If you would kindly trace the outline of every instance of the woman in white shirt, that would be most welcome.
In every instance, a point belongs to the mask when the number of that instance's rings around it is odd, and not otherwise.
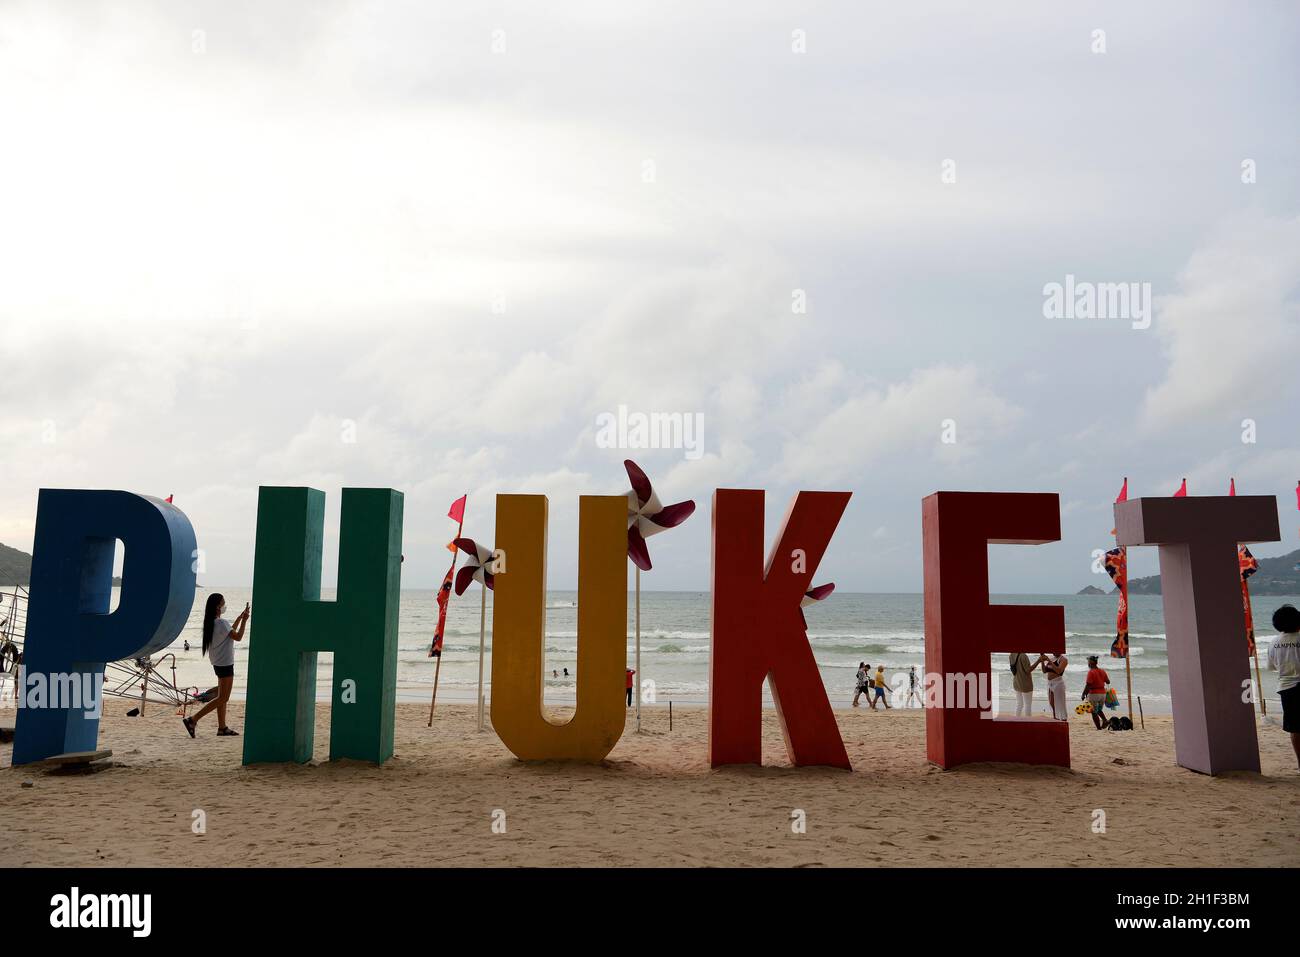
[[[218,713],[219,725],[218,736],[234,736],[238,733],[227,726],[226,719],[228,702],[233,688],[234,674],[234,642],[242,640],[251,609],[248,604],[232,625],[222,618],[226,608],[224,597],[218,593],[212,593],[207,599],[204,615],[202,653],[210,657],[218,682],[218,695],[193,716],[183,719],[184,726],[191,737],[195,737],[197,722],[215,708]]]

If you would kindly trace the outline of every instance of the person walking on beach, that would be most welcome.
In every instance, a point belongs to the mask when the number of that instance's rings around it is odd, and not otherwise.
[[[855,691],[852,702],[852,707],[859,707],[859,698],[868,688],[869,671],[865,662],[860,662],[855,678]]]
[[[1108,723],[1104,713],[1106,686],[1111,683],[1107,672],[1098,666],[1098,656],[1090,655],[1087,660],[1089,667],[1085,681],[1085,685],[1082,698],[1092,704],[1092,716],[1095,728],[1102,731],[1107,729]]]
[[[905,707],[910,707],[914,698],[918,707],[924,707],[924,703],[921,697],[918,682],[918,677],[915,666],[911,666],[908,676],[909,685],[905,701]]]
[[[626,696],[627,706],[631,707],[633,703],[633,694],[634,686],[633,677],[636,672],[632,669],[626,669]]]
[[[1068,664],[1068,659],[1064,654],[1056,655],[1040,654],[1040,660],[1043,672],[1047,676],[1049,705],[1056,720],[1068,720],[1066,691],[1064,673]]]
[[[204,611],[202,654],[207,655],[212,663],[218,682],[218,695],[193,716],[184,718],[183,723],[190,736],[195,738],[197,723],[213,709],[217,710],[219,723],[218,736],[235,736],[239,733],[227,726],[227,705],[233,688],[234,674],[234,642],[242,640],[252,607],[248,603],[232,625],[220,616],[227,610],[224,598],[219,592],[208,596]]]
[[[1271,643],[1267,657],[1269,669],[1277,671],[1279,692],[1283,711],[1283,731],[1289,733],[1300,770],[1300,611],[1290,605],[1284,605],[1275,611],[1272,620],[1273,626],[1278,633]]]
[[[1013,688],[1016,699],[1016,717],[1032,717],[1032,705],[1034,685],[1032,675],[1033,670],[1038,667],[1041,660],[1032,662],[1024,652],[1009,653],[1009,665],[1013,675]]]
[[[871,669],[871,665],[868,663],[863,666],[865,670],[865,684],[863,690],[867,701],[872,710],[877,710],[874,692],[874,677]]]
[[[893,689],[885,682],[884,665],[878,667],[874,680],[874,688],[876,700],[883,701],[885,705],[886,710],[890,710],[892,707],[885,696],[886,691],[893,693]]]

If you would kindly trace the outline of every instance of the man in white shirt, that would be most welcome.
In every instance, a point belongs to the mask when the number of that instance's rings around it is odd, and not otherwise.
[[[1290,605],[1283,605],[1273,614],[1272,625],[1278,633],[1273,639],[1268,652],[1268,667],[1278,672],[1278,683],[1283,712],[1283,730],[1289,734],[1300,768],[1300,611]]]

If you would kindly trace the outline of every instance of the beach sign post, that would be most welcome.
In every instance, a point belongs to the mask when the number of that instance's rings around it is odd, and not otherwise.
[[[578,500],[577,686],[575,714],[565,723],[552,722],[545,714],[543,664],[545,641],[547,498],[543,495],[498,494],[496,519],[497,553],[509,566],[499,570],[494,591],[493,645],[491,714],[493,729],[513,755],[524,761],[556,760],[600,763],[621,738],[626,724],[625,675],[627,660],[627,550],[626,497],[619,495],[582,495]]]
[[[470,539],[459,537],[452,543],[458,551],[467,554],[466,565],[457,573],[455,591],[457,595],[462,595],[472,581],[478,581],[481,586],[480,640],[479,647],[477,705],[477,727],[480,732],[485,731],[485,711],[484,678],[486,609],[486,591],[494,588],[497,566],[493,550]]]
[[[381,764],[392,756],[396,694],[397,632],[400,593],[403,493],[385,488],[343,488],[336,600],[320,600],[325,493],[306,487],[261,487],[258,501],[253,592],[257,604],[256,639],[250,646],[243,763],[288,762],[307,763],[313,756],[318,653],[333,653],[332,704],[330,718],[330,760],[349,758]]]
[[[160,652],[180,634],[191,611],[195,589],[196,534],[184,512],[162,500],[125,491],[41,489],[38,497],[23,664],[16,693],[20,696],[11,763],[21,765],[68,753],[96,751],[105,664]],[[119,606],[110,613],[116,541],[124,546]]]
[[[632,487],[627,494],[627,553],[635,568],[635,654],[636,694],[635,709],[636,731],[641,732],[642,689],[640,603],[642,570],[649,571],[652,565],[645,539],[682,523],[694,513],[695,501],[689,500],[663,507],[645,473],[630,459],[623,462]]]
[[[1240,651],[1245,625],[1241,607],[1239,543],[1280,540],[1276,500],[1270,496],[1222,496],[1190,497],[1182,495],[1174,498],[1141,498],[1114,505],[1117,536],[1121,545],[1158,545],[1177,764],[1210,775],[1236,770],[1260,771],[1260,764],[1253,705],[1249,702],[1250,668]]]

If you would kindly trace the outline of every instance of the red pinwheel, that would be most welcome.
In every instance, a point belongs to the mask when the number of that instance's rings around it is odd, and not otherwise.
[[[801,607],[806,607],[814,603],[824,600],[834,591],[835,587],[834,583],[829,583],[824,585],[818,586],[807,592],[801,602]]]
[[[800,604],[801,612],[801,616],[803,615],[802,608],[824,600],[835,590],[835,583],[828,583],[828,584],[817,586],[806,592]],[[805,630],[807,626],[805,617]]]
[[[457,595],[462,595],[472,581],[476,580],[489,589],[494,589],[494,574],[491,569],[494,555],[492,549],[478,544],[467,538],[458,538],[454,540],[455,547],[466,555],[466,564],[456,573],[455,589]]]
[[[624,462],[632,487],[628,494],[628,556],[639,569],[647,572],[652,567],[645,539],[666,529],[678,526],[694,513],[695,501],[689,500],[666,506],[662,505],[645,474],[630,458]]]

